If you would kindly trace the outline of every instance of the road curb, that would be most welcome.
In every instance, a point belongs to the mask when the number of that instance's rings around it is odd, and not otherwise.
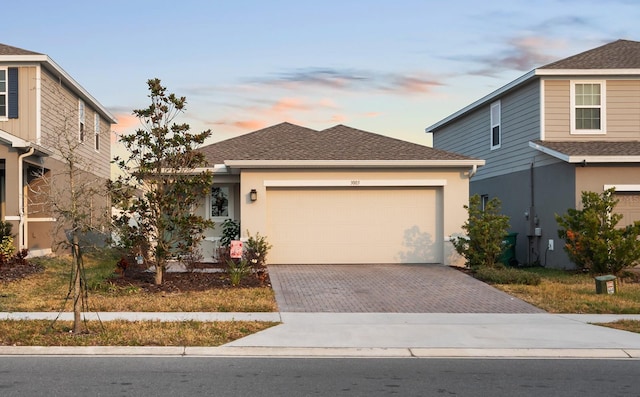
[[[136,357],[151,356],[204,357],[259,357],[292,358],[302,357],[315,358],[475,358],[524,358],[547,359],[640,359],[640,349],[607,348],[603,349],[492,349],[460,348],[320,348],[308,347],[304,348],[286,347],[226,347],[170,346],[166,347],[152,346],[119,347],[105,346],[76,346],[68,347],[54,346],[50,347],[38,346],[1,346],[0,356],[125,356]]]

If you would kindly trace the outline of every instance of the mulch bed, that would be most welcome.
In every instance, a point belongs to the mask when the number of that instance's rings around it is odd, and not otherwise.
[[[0,281],[9,282],[22,279],[29,276],[43,271],[45,267],[31,263],[27,262],[22,264],[7,264],[0,266]]]
[[[127,287],[134,286],[151,293],[164,292],[178,292],[201,291],[214,289],[235,288],[255,288],[259,287],[270,286],[270,280],[267,272],[263,277],[253,273],[243,278],[238,286],[232,286],[229,276],[223,272],[202,272],[198,271],[186,272],[169,272],[165,273],[164,281],[162,285],[155,285],[154,282],[155,273],[137,269],[127,269],[123,275],[118,275],[109,281],[116,286]]]
[[[206,269],[221,268],[210,265],[199,265],[194,271],[177,273],[173,272],[166,272],[163,285],[154,285],[154,273],[140,269],[132,268],[127,269],[123,274],[114,274],[113,278],[108,281],[114,285],[126,287],[134,286],[151,293],[201,291],[213,289],[232,288],[252,288],[270,286],[268,273],[263,274],[263,276],[253,273],[243,278],[238,286],[232,286],[229,276],[223,272],[202,272]],[[43,271],[43,266],[27,262],[23,264],[4,265],[0,267],[0,282],[10,282],[19,280]]]

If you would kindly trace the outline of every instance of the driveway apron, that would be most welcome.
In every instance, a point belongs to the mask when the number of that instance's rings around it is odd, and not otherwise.
[[[280,312],[387,313],[540,313],[544,311],[481,282],[458,270],[442,265],[421,265],[375,264],[353,265],[270,265],[268,269]]]

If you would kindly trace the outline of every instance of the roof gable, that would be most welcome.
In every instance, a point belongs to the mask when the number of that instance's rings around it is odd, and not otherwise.
[[[206,155],[209,165],[221,164],[230,160],[252,160],[275,161],[279,160],[314,161],[362,161],[379,160],[383,161],[412,160],[473,160],[468,157],[388,137],[341,125],[319,131],[285,122],[234,138],[212,144],[198,149]]]
[[[538,69],[640,69],[640,42],[627,40],[618,40],[599,47],[577,54],[541,67]]]

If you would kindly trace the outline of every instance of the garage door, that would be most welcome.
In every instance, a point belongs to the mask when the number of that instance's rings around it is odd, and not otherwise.
[[[267,221],[268,237],[273,246],[268,263],[277,264],[410,263],[435,263],[441,261],[441,240],[442,210],[437,187],[322,187],[296,188],[267,188]]]
[[[617,226],[620,227],[630,225],[635,221],[640,221],[640,193],[636,192],[615,192],[615,198],[619,200],[619,201],[614,211],[624,216]]]

